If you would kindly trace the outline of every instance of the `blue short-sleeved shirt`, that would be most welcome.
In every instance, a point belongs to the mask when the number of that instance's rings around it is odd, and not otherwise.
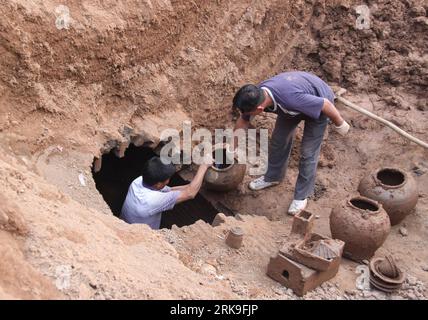
[[[321,113],[325,98],[334,104],[334,94],[331,88],[321,79],[315,75],[307,72],[299,71],[294,71],[290,72],[285,72],[277,75],[260,83],[258,87],[266,90],[269,94],[274,102],[273,110],[265,110],[272,112],[278,112],[279,110],[292,115],[303,114],[314,119],[318,119]],[[251,119],[246,114],[242,117],[247,120]]]
[[[122,208],[120,218],[125,221],[132,224],[135,223],[139,223],[148,224],[153,229],[159,229],[160,225],[162,212],[173,209],[180,194],[180,191],[171,191],[170,187],[167,186],[160,190],[156,190],[144,185],[142,175],[133,181],[130,186],[124,203]]]

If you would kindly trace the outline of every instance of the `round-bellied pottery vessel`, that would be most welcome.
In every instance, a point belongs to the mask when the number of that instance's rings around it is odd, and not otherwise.
[[[345,242],[344,252],[344,256],[357,261],[371,258],[375,252],[384,242],[390,231],[390,223],[389,218],[386,212],[379,203],[371,199],[359,196],[351,197],[345,200],[333,209],[330,218],[330,226],[332,237],[341,240]]]
[[[210,167],[207,171],[204,178],[205,185],[207,189],[218,191],[229,191],[237,188],[239,184],[243,181],[246,171],[246,165],[237,163],[237,159],[229,159],[229,162],[224,161],[218,162]],[[220,150],[224,155],[223,159],[226,159],[227,154],[224,148],[223,150]],[[214,153],[218,150],[216,149]]]
[[[360,183],[358,189],[361,195],[372,199],[381,203],[383,207],[388,214],[390,219],[391,225],[395,225],[402,221],[406,216],[412,212],[416,205],[418,200],[418,189],[416,180],[411,175],[400,169],[396,168],[382,168],[374,171],[363,178]]]

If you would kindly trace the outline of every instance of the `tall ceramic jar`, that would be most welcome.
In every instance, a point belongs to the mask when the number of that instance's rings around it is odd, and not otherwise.
[[[229,164],[223,162],[218,162],[210,167],[207,171],[204,178],[205,185],[207,189],[218,191],[229,191],[237,188],[239,184],[243,181],[246,171],[246,165],[237,163],[236,158],[232,161],[229,160]],[[225,160],[227,154],[225,149],[221,149],[220,152],[223,152],[224,158]],[[214,153],[215,154],[217,150],[215,150]],[[214,156],[215,160],[217,158]]]
[[[416,205],[418,200],[418,189],[416,180],[411,175],[400,169],[396,168],[382,168],[374,171],[363,178],[360,183],[358,189],[361,195],[377,201],[381,203],[383,207],[390,217],[391,225],[395,225],[402,221],[406,216],[412,212]]]
[[[378,202],[368,198],[359,196],[348,198],[332,210],[330,217],[330,226],[332,237],[341,240],[345,242],[344,252],[344,256],[354,260],[359,261],[366,259],[370,259],[378,248],[385,242],[390,230],[390,223],[389,218],[386,212]]]

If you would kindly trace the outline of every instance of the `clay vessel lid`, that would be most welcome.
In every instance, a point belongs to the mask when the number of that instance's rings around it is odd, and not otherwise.
[[[242,236],[244,232],[243,232],[242,228],[238,227],[233,227],[233,229],[232,227],[230,231],[233,235],[238,236]]]

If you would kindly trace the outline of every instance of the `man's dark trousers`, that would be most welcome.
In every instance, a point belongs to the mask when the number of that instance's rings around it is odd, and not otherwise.
[[[286,114],[283,112],[279,112],[276,121],[269,148],[268,168],[265,177],[265,181],[280,181],[284,178],[292,148],[296,128],[302,120],[305,122],[304,128],[304,132],[301,144],[301,150],[299,166],[299,174],[297,179],[295,188],[294,199],[299,200],[305,199],[313,193],[315,184],[316,171],[322,142],[328,119],[322,112],[320,118],[316,120],[301,114],[293,116]]]

